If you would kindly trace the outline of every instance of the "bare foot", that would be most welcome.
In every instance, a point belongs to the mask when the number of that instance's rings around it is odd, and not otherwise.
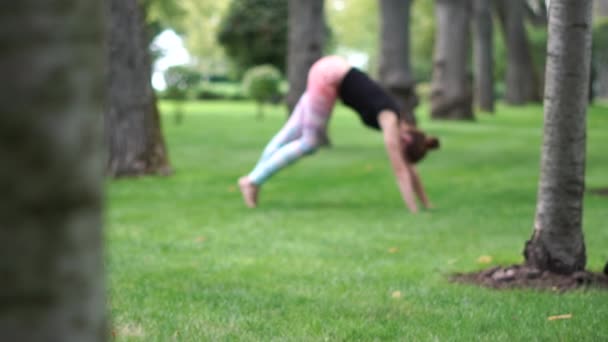
[[[252,208],[257,207],[257,199],[259,187],[250,181],[248,177],[244,176],[239,179],[238,184],[242,194],[244,200],[247,207]]]

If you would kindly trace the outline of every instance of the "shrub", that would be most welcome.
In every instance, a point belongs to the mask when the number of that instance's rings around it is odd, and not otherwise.
[[[181,100],[187,99],[193,95],[193,90],[202,82],[202,77],[200,73],[193,68],[186,66],[181,65],[177,66],[173,66],[167,69],[164,74],[164,77],[167,87],[165,91],[165,96],[170,99]]]
[[[249,69],[245,74],[243,81],[243,86],[246,94],[257,102],[258,106],[258,116],[260,119],[263,115],[263,107],[264,103],[270,102],[280,96],[281,75],[277,68],[271,65],[261,65]]]

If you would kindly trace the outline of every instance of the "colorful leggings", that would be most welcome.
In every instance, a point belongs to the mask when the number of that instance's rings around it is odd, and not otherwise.
[[[328,142],[326,132],[327,124],[336,99],[307,91],[299,100],[291,116],[284,126],[273,138],[265,148],[261,157],[254,169],[248,176],[254,184],[260,185],[278,171],[296,161],[305,155],[310,155]]]

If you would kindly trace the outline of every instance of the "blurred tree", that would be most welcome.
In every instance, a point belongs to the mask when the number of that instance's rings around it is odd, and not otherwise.
[[[433,59],[432,59],[436,33],[436,19],[434,13],[434,1],[413,1],[410,19],[411,32],[415,33],[411,42],[411,46],[412,66],[416,80],[423,81],[430,81],[432,76],[433,64]]]
[[[289,30],[288,40],[287,71],[289,87],[289,91],[287,97],[287,102],[290,114],[297,102],[306,89],[307,77],[308,72],[313,63],[323,55],[323,49],[328,29],[327,30],[324,15],[324,0],[309,0],[305,1],[297,0],[288,0],[289,9],[288,14],[289,18],[288,32]]]
[[[534,101],[539,101],[541,89],[539,85],[538,78],[533,62],[526,30],[524,23],[525,13],[525,5],[524,0],[495,0],[496,7],[499,18],[503,28],[503,34],[506,46],[507,57],[507,61],[505,81],[505,101],[510,104],[517,105],[523,104]]]
[[[433,76],[431,94],[431,117],[437,119],[473,119],[472,92],[471,78],[467,70],[470,42],[470,32],[471,0],[436,0],[435,8],[438,27],[435,49]]]
[[[17,2],[3,2],[0,6],[0,71],[7,81],[0,84],[0,164],[0,187],[2,191],[0,218],[2,225],[0,232],[0,296],[1,300],[0,333],[2,341],[106,341],[108,336],[105,304],[102,217],[103,158],[101,123],[103,93],[103,34],[102,1],[49,1],[24,0]]]
[[[526,15],[529,21],[535,26],[546,26],[548,22],[548,14],[546,9],[545,0],[525,0],[525,9]]]
[[[197,87],[202,82],[202,76],[198,71],[191,67],[184,65],[177,65],[168,68],[164,75],[165,82],[167,86],[167,90],[175,94],[174,98],[168,94],[168,98],[178,99],[187,99],[187,93]]]
[[[147,26],[149,43],[156,36],[164,30],[170,28],[177,32],[184,32],[185,27],[182,25],[184,17],[187,13],[182,5],[183,0],[178,1],[176,0],[138,0],[143,8],[145,15],[145,19]]]
[[[595,73],[594,95],[600,98],[608,99],[608,17],[598,17],[594,25],[593,42],[593,63],[594,61],[593,69]]]
[[[364,66],[371,75],[378,75],[380,36],[377,32],[381,31],[379,20],[381,15],[370,15],[374,13],[380,13],[379,2],[366,0],[326,0],[326,7],[327,15],[331,28],[333,44],[339,54],[362,53],[369,58]],[[415,38],[410,40],[410,49],[412,76],[417,81],[429,80],[432,70],[432,59],[435,31],[434,5],[432,1],[411,1],[409,23],[410,31],[415,33]]]
[[[597,8],[596,15],[600,17],[608,17],[608,0],[596,0],[596,4]]]
[[[377,1],[361,0],[325,0],[328,22],[330,23],[333,41],[337,51],[341,54],[345,54],[354,52],[365,54],[369,59],[367,66],[369,72],[374,75],[375,71],[378,49],[378,42],[379,16],[371,14],[378,13],[379,7]]]
[[[418,99],[415,88],[415,82],[412,74],[410,60],[410,14],[411,2],[408,0],[380,0],[380,7],[381,26],[380,35],[379,78],[381,84],[392,96],[402,109],[401,115],[403,119],[411,124],[416,125],[416,120],[414,110],[418,104]]]
[[[195,98],[195,91],[202,81],[202,75],[192,67],[183,65],[177,65],[168,68],[163,74],[166,85],[166,89],[164,91],[164,97],[175,101],[175,108],[174,113],[175,123],[180,124],[183,120],[183,106],[185,101]]]
[[[539,186],[534,229],[531,239],[527,241],[524,252],[527,264],[541,270],[548,270],[559,273],[568,274],[585,269],[586,256],[582,225],[586,139],[586,122],[587,98],[591,51],[592,0],[552,0],[549,12],[549,35],[545,98],[545,122]]]
[[[149,39],[145,31],[144,14],[137,0],[106,0],[107,30],[106,36],[108,47],[107,51],[106,88],[107,97],[104,118],[106,143],[109,151],[108,155],[107,170],[108,174],[115,177],[148,174],[170,174],[170,168],[160,125],[160,118],[156,104],[156,99],[151,84],[151,64],[148,46]]]
[[[243,84],[246,94],[255,100],[258,106],[257,118],[262,120],[264,104],[270,102],[279,95],[279,89],[281,81],[281,75],[277,68],[271,65],[261,65],[249,69],[244,75]]]
[[[475,89],[475,100],[480,109],[486,112],[494,112],[494,64],[493,41],[493,27],[492,12],[493,0],[473,0],[474,17],[474,57],[475,67],[474,71]]]
[[[180,5],[185,12],[180,24],[183,29],[184,41],[189,52],[195,60],[196,66],[203,74],[207,79],[216,75],[226,76],[229,72],[229,63],[227,63],[225,54],[217,40],[221,19],[225,14],[228,7],[229,1],[180,0]]]
[[[232,0],[227,11],[221,21],[218,35],[219,43],[223,46],[226,53],[234,64],[239,75],[249,68],[260,64],[271,64],[280,69],[283,74],[285,69],[287,50],[287,37],[288,5],[286,0]]]

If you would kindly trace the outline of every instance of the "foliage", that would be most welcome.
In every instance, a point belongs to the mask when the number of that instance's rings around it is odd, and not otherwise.
[[[363,52],[369,56],[368,70],[373,71],[375,67],[375,62],[377,58],[379,23],[378,25],[379,11],[378,2],[366,0],[325,0],[325,10],[327,14],[328,24],[332,29],[331,45],[335,46],[336,50],[340,52],[345,50],[350,51]]]
[[[188,51],[197,60],[197,68],[206,75],[217,73],[227,73],[227,64],[222,50],[216,40],[220,18],[225,11],[228,1],[177,0],[141,0],[146,12],[146,19],[151,40],[165,29],[172,29],[183,37]],[[158,51],[152,51],[157,56],[161,55]]]
[[[169,67],[165,72],[164,77],[167,88],[165,91],[167,98],[174,99],[185,99],[192,96],[192,92],[201,82],[202,78],[200,73],[196,70],[190,67],[183,65]]]
[[[145,12],[147,25],[148,25],[149,37],[150,41],[152,41],[154,37],[164,30],[170,28],[177,32],[183,32],[183,28],[180,24],[185,13],[183,9],[176,0],[140,0]]]
[[[180,0],[180,5],[186,13],[181,24],[184,28],[185,32],[184,37],[185,44],[190,54],[194,57],[197,62],[197,68],[207,77],[213,74],[222,74],[226,75],[228,73],[229,65],[226,61],[226,57],[222,48],[217,41],[217,35],[222,17],[227,10],[229,1]]]
[[[195,98],[201,100],[244,100],[247,98],[243,90],[241,83],[231,82],[213,82],[209,81],[203,83],[196,88],[195,93]]]
[[[501,341],[604,341],[608,335],[606,293],[594,290],[560,294],[525,290],[497,291],[448,283],[447,274],[521,262],[521,251],[533,224],[541,143],[542,107],[537,105],[514,109],[498,105],[496,116],[479,116],[476,123],[430,122],[420,109],[420,126],[441,137],[447,144],[420,164],[419,171],[437,210],[416,215],[407,214],[395,185],[379,133],[363,128],[354,115],[339,105],[330,125],[337,146],[300,162],[265,185],[260,209],[248,210],[243,206],[235,180],[252,167],[268,140],[285,121],[284,108],[269,108],[264,125],[251,122],[254,111],[249,103],[220,102],[202,103],[188,102],[185,107],[189,125],[167,125],[163,126],[176,173],[171,179],[147,178],[109,182],[106,236],[109,301],[115,341]],[[605,107],[589,108],[587,187],[608,186],[606,148],[608,144],[608,118]],[[599,271],[608,257],[606,246],[608,240],[606,198],[590,194],[585,197],[585,228],[590,268]],[[572,314],[572,320],[548,321],[549,315]],[[161,112],[171,108],[173,104],[161,103]]]
[[[227,11],[221,21],[218,36],[218,41],[224,48],[226,53],[235,65],[239,75],[250,67],[263,64],[272,64],[284,73],[285,69],[287,45],[288,6],[286,0],[232,0]]]

